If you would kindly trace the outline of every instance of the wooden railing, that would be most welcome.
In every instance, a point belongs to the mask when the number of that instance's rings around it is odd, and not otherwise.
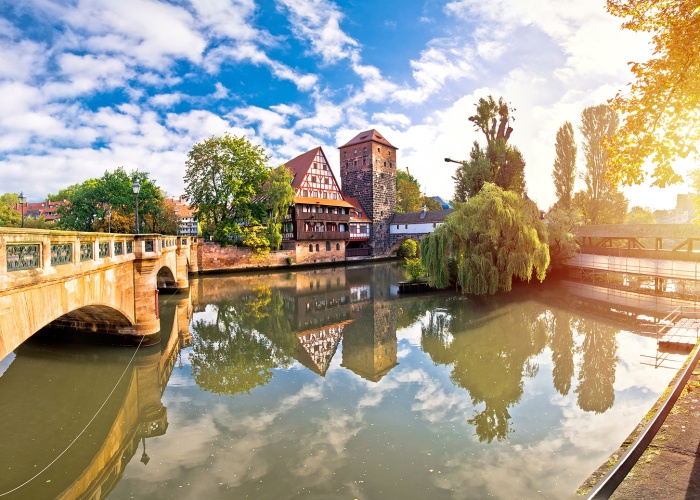
[[[297,240],[315,240],[319,241],[324,240],[345,240],[349,239],[350,233],[346,232],[336,231],[320,231],[316,232],[299,230],[297,233]]]
[[[670,250],[639,249],[635,249],[608,247],[592,246],[587,245],[580,247],[580,253],[585,254],[635,258],[646,259],[689,261],[697,262],[700,261],[700,252],[690,252],[683,250],[674,251]]]

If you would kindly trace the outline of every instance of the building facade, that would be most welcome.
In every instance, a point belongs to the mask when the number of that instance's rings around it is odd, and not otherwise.
[[[192,210],[186,202],[183,195],[178,198],[170,198],[166,199],[166,202],[172,204],[175,215],[177,219],[178,230],[180,235],[186,236],[197,237],[199,232],[198,221]]]
[[[397,161],[396,154],[398,149],[378,132],[373,129],[358,134],[348,142],[339,148],[341,181],[344,194],[357,200],[367,216],[372,222],[372,232],[369,242],[373,256],[387,255],[391,248],[389,231],[391,219],[396,210],[396,171]]]

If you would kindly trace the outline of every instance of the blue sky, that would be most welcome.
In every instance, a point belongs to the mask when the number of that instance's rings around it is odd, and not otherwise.
[[[195,142],[229,131],[264,146],[274,166],[320,144],[338,175],[337,147],[364,129],[377,128],[399,149],[398,165],[417,177],[427,194],[452,198],[454,164],[443,163],[443,157],[466,159],[473,140],[482,140],[467,120],[480,96],[504,96],[516,109],[512,142],[525,154],[528,194],[546,209],[555,199],[551,177],[556,130],[568,119],[578,128],[583,108],[604,102],[629,81],[628,60],[644,60],[649,56],[646,36],[620,31],[619,22],[605,13],[604,0],[425,0],[421,1],[241,0],[128,0],[0,1],[0,192],[25,192],[31,201],[119,166],[147,171],[171,196],[182,193],[185,156]],[[664,191],[636,188],[627,192],[633,204],[671,209],[682,187]]]

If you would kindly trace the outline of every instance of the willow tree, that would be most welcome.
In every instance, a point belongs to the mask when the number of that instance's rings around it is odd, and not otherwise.
[[[463,293],[476,295],[493,294],[499,290],[510,291],[514,277],[529,281],[534,270],[539,281],[543,280],[550,261],[545,225],[539,217],[539,211],[532,201],[511,191],[504,190],[493,184],[487,182],[480,191],[465,203],[458,204],[454,211],[434,233],[425,237],[421,243],[421,256],[432,287],[445,288],[454,280]]]

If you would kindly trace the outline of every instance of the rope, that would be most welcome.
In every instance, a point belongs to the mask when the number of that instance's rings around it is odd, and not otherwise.
[[[97,417],[109,400],[126,374],[143,342],[143,335],[130,360],[112,389],[104,401],[90,420],[72,441],[67,446],[60,454],[41,470],[23,483],[8,491],[0,493],[0,498],[18,490],[26,485],[35,479],[47,470],[67,452],[84,433],[91,424]],[[172,297],[172,295],[165,301],[164,305],[167,304]]]

